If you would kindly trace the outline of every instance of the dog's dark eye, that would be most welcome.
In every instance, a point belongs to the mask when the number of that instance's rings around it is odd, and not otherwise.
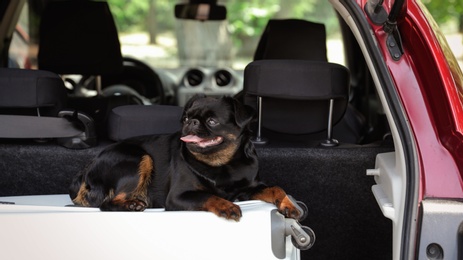
[[[207,120],[207,124],[211,126],[215,126],[219,124],[218,121],[214,120],[216,119],[210,118]]]
[[[188,117],[184,117],[182,121],[184,122],[182,123],[186,123],[190,120],[189,119]]]

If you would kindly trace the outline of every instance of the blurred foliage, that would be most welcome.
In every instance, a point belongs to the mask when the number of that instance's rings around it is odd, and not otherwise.
[[[268,20],[272,18],[280,19],[291,18],[296,18],[303,19],[326,24],[328,36],[338,29],[337,20],[333,9],[327,0],[310,0],[268,0],[264,1],[258,0],[250,0],[246,1],[240,0],[227,0],[228,18],[230,22],[232,32],[241,35],[252,36],[261,34]]]
[[[137,1],[115,0],[108,0],[109,4],[117,26],[119,31],[127,31],[142,24],[147,11],[149,6],[147,1]]]
[[[239,38],[260,36],[269,18],[299,18],[326,23],[328,36],[338,27],[336,18],[333,14],[333,10],[328,1],[324,0],[262,0],[223,0],[219,3],[226,5],[228,12],[228,17],[231,32]],[[108,0],[118,28],[122,32],[127,32],[147,29],[146,18],[149,12],[150,5],[153,5],[155,11],[157,27],[159,31],[174,30],[175,25],[174,12],[174,7],[176,3],[181,1],[163,0]]]
[[[223,4],[227,7],[231,33],[233,34],[237,41],[250,37],[258,37],[262,32],[269,18],[297,18],[324,23],[329,37],[338,31],[338,24],[332,8],[327,0],[220,0],[219,3]],[[173,31],[175,27],[174,8],[175,4],[181,0],[176,1],[168,0],[108,0],[118,28],[122,32],[127,32],[144,30],[148,29],[147,21],[151,19],[146,19],[150,9],[150,4],[154,9],[155,21],[158,32],[169,31]],[[450,22],[457,23],[460,31],[463,31],[463,0],[448,0],[444,3],[437,0],[422,0],[425,5],[433,16],[438,24],[444,24]]]
[[[150,5],[153,5],[155,11],[157,27],[159,31],[172,30],[174,27],[174,8],[175,2],[167,0],[108,0],[109,4],[117,26],[120,32],[130,32],[134,31],[147,30],[147,17],[149,13]]]
[[[254,51],[256,43],[265,28],[268,20],[273,18],[278,19],[296,18],[308,20],[315,22],[324,23],[326,27],[328,36],[332,35],[339,31],[339,25],[333,9],[327,0],[310,0],[268,0],[264,1],[260,0],[227,0],[225,2],[228,12],[228,20],[230,24],[230,30],[233,36],[234,46],[244,52]]]
[[[247,56],[252,55],[255,50],[258,41],[269,19],[276,18],[274,19],[296,18],[308,20],[325,24],[328,37],[332,36],[339,32],[339,24],[333,8],[327,0],[218,0],[219,4],[227,6],[227,17],[231,38],[233,42],[233,48],[238,56]],[[155,44],[158,34],[164,32],[175,32],[175,26],[174,7],[176,3],[185,2],[181,0],[107,0],[110,6],[120,32],[138,32],[143,31],[148,32],[150,39],[150,43]]]
[[[457,24],[459,32],[463,32],[463,0],[448,0],[444,2],[436,0],[423,0],[423,2],[438,24],[440,25],[452,22]]]

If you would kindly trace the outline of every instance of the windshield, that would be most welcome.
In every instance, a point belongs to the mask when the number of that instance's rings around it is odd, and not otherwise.
[[[192,20],[177,20],[176,27],[176,35],[178,50],[178,56],[180,64],[187,66],[204,66],[208,67],[212,66],[231,67],[233,60],[233,48],[227,21],[204,21],[204,22]]]
[[[120,36],[123,55],[140,59],[157,68],[169,68],[199,66],[231,67],[235,69],[242,69],[253,59],[254,53],[261,35],[269,19],[282,19],[297,18],[325,24],[327,33],[328,59],[332,62],[344,64],[343,48],[340,39],[340,31],[338,22],[335,12],[328,1],[310,1],[311,5],[302,0],[288,1],[273,0],[269,1],[241,1],[235,0],[221,1],[217,3],[227,7],[227,19],[222,21],[203,21],[180,19],[176,19],[174,15],[174,9],[176,2],[165,0],[150,1],[140,0],[127,1],[109,0],[110,7],[116,22]]]
[[[277,0],[269,0],[265,1],[255,0],[244,1],[236,0],[219,1],[218,4],[226,7],[226,20],[209,20],[201,21],[195,20],[177,19],[174,14],[175,5],[182,1],[158,0],[154,1],[140,0],[107,0],[117,28],[123,55],[143,61],[155,68],[174,69],[184,67],[227,67],[238,70],[243,69],[248,63],[252,61],[260,38],[267,24],[270,19],[301,19],[325,25],[327,40],[327,55],[330,62],[344,64],[344,52],[338,19],[334,10],[328,1],[309,1],[295,0],[291,1]],[[15,66],[31,68],[37,68],[37,57],[40,14],[45,7],[48,1],[28,1],[23,10],[23,16],[29,18],[26,24],[21,24],[20,28],[29,29],[24,35],[14,34],[10,55],[17,61]],[[19,36],[27,41],[25,45],[16,44]],[[21,57],[17,57],[18,48],[22,48],[24,52]],[[32,13],[27,13],[28,6]]]

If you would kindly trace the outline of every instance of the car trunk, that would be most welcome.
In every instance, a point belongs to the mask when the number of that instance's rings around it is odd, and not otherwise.
[[[327,148],[316,145],[300,144],[270,144],[257,147],[260,163],[260,176],[266,183],[280,186],[298,200],[303,201],[309,209],[308,216],[301,224],[311,227],[317,236],[315,244],[311,249],[302,252],[302,259],[392,259],[392,222],[383,216],[371,191],[374,181],[372,177],[366,175],[366,170],[374,168],[376,154],[394,151],[392,142],[382,142],[363,146],[343,144],[333,148]],[[84,168],[98,152],[109,143],[103,142],[97,147],[79,150],[68,149],[51,143],[26,142],[20,143],[1,143],[0,148],[1,159],[0,166],[1,177],[0,188],[0,196],[34,195],[45,194],[60,194],[67,193],[71,180],[76,173]]]

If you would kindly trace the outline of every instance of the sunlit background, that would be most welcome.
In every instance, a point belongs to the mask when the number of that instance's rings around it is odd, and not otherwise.
[[[299,18],[322,23],[326,25],[328,39],[327,44],[329,61],[343,63],[343,55],[339,32],[335,15],[327,1],[307,0],[269,0],[265,1],[255,0],[243,1],[226,0],[218,2],[226,4],[228,11],[228,22],[227,26],[233,42],[234,67],[238,69],[244,67],[251,59],[258,40],[269,18]],[[178,66],[177,51],[177,41],[175,33],[176,22],[172,14],[173,1],[167,0],[134,0],[130,1],[120,0],[109,0],[114,15],[120,31],[124,54],[131,55],[144,59],[154,66],[167,67]],[[422,0],[447,38],[449,44],[461,66],[463,66],[463,0],[450,0],[445,2],[433,0]],[[148,17],[157,17],[150,19],[144,19],[148,13]]]
[[[246,0],[219,0],[219,4],[225,5],[227,9],[227,21],[208,21],[204,22],[181,20],[174,18],[174,5],[181,1],[163,0],[108,0],[119,32],[123,55],[142,60],[155,68],[177,68],[181,66],[227,66],[237,69],[243,69],[252,59],[259,39],[269,19],[276,19],[297,18],[322,23],[326,25],[328,58],[330,62],[344,64],[344,57],[338,22],[334,10],[326,0]],[[428,9],[447,38],[449,44],[461,66],[463,66],[463,0],[450,0],[446,1],[428,0],[422,2]],[[23,68],[25,57],[29,57],[34,68],[35,57],[37,53],[38,28],[28,27],[30,18],[25,10],[22,15],[10,48],[10,56],[21,57],[16,60]],[[217,44],[222,44],[219,51],[207,51],[212,48],[217,49]],[[202,52],[204,57],[187,57],[189,55],[197,55]],[[41,2],[32,1],[28,4],[37,4]],[[195,62],[194,58],[200,59]]]

